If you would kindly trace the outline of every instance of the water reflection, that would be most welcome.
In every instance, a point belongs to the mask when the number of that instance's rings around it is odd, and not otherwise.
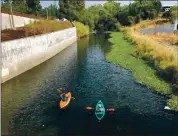
[[[85,37],[87,38],[83,38],[77,41],[78,48],[77,49],[78,57],[78,61],[81,62],[83,61],[83,58],[84,60],[87,54],[87,52],[89,41],[89,36]]]

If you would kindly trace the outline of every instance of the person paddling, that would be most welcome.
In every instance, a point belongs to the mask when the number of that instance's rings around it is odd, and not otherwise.
[[[56,90],[60,93],[61,93],[60,96],[60,97],[62,100],[63,101],[67,101],[68,99],[67,94],[66,96],[66,92],[65,91],[64,93],[65,89],[61,88]],[[70,97],[74,99],[76,98],[72,97]],[[63,90],[63,91],[62,92],[62,90]]]
[[[99,112],[103,112],[104,111],[104,107],[103,109],[101,105],[98,105],[98,107],[97,111]]]
[[[62,100],[63,101],[67,101],[68,97],[66,96],[66,92],[64,92],[66,90],[61,88],[56,90],[60,93],[61,93],[60,96],[60,97]],[[63,89],[64,91],[62,91]]]

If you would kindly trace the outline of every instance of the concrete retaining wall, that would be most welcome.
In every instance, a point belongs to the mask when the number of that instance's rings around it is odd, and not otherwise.
[[[51,33],[38,36],[29,37],[16,40],[14,40],[6,42],[2,42],[1,46],[2,48],[2,83],[26,71],[36,66],[52,57],[73,43],[77,40],[76,29],[76,27],[72,27],[74,28],[66,29],[64,30]]]
[[[30,24],[30,23],[35,21],[37,19],[33,19],[25,17],[17,16],[13,15],[14,22],[14,26],[17,27],[21,27],[25,25],[26,24]],[[2,21],[1,30],[8,29],[12,28],[13,24],[12,26],[12,20],[11,15],[3,13],[1,13],[1,17]]]

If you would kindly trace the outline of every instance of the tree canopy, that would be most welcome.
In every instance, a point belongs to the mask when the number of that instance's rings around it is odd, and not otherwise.
[[[161,10],[161,4],[160,0],[154,0],[150,1],[146,0],[140,0],[138,1],[136,0],[128,5],[121,6],[120,3],[113,0],[109,0],[102,5],[98,4],[99,5],[94,5],[88,8],[85,7],[85,0],[76,1],[72,0],[59,0],[59,8],[53,5],[51,5],[45,9],[46,8],[42,8],[40,4],[40,0],[13,0],[13,9],[20,10],[25,13],[36,13],[36,14],[44,17],[47,16],[48,11],[48,15],[52,18],[66,18],[71,21],[75,20],[81,22],[90,27],[90,30],[106,31],[113,30],[118,30],[121,25],[126,26],[131,25],[135,23],[137,23],[141,20],[153,19],[157,17],[160,14]],[[171,16],[171,18],[175,18],[177,13],[175,9],[177,7],[173,7],[170,12],[166,14],[164,13],[165,18],[166,17]],[[2,7],[6,7],[6,8],[10,7],[6,4],[3,4]],[[7,3],[8,0],[3,0]]]

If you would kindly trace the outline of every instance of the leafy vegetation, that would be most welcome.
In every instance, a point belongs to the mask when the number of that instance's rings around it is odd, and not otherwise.
[[[107,1],[105,4],[101,5],[94,5],[86,9],[84,5],[84,0],[78,1],[76,2],[72,0],[67,1],[63,0],[59,0],[59,4],[61,8],[59,10],[60,14],[60,18],[65,17],[72,21],[75,20],[81,22],[85,25],[89,25],[90,31],[95,30],[100,31],[98,32],[111,31],[116,31],[120,30],[120,26],[119,24],[126,26],[127,25],[131,25],[137,23],[141,20],[152,19],[158,17],[159,13],[161,10],[161,4],[160,0],[146,1],[136,1],[127,6],[121,6],[120,3],[112,1]]]
[[[125,38],[129,41],[136,43],[136,47],[135,51],[138,57],[142,58],[145,60],[151,61],[149,62],[152,63],[154,67],[158,71],[159,75],[170,82],[174,83],[172,84],[178,83],[178,81],[176,78],[177,72],[178,74],[177,57],[177,52],[174,50],[170,50],[169,48],[158,43],[154,40],[149,37],[149,36],[138,33],[140,32],[134,31],[134,27],[130,28],[125,28],[124,31]]]
[[[32,10],[22,1],[16,1],[15,3],[15,0],[12,4],[13,10],[14,11],[20,12],[28,14],[32,13]],[[2,4],[2,11],[5,11],[3,10],[8,11],[10,12],[10,8],[8,0],[7,2],[3,3]]]
[[[42,8],[40,4],[40,0],[12,0],[12,8],[14,11],[18,11],[24,13],[30,14],[35,13],[37,16],[37,14],[40,10]],[[10,5],[9,7],[10,1],[11,0],[6,0],[2,1],[2,9],[10,10]]]
[[[48,15],[48,19],[55,19],[59,17],[59,14],[58,9],[55,5],[51,5],[46,8],[41,9],[38,13],[39,16],[47,18]]]
[[[80,38],[85,36],[89,34],[89,27],[79,22],[75,21],[73,22],[77,29],[77,37]]]
[[[178,7],[178,6],[175,6],[171,7],[170,11],[169,11],[171,16],[171,20],[174,21],[178,16],[178,11],[177,13]]]
[[[132,71],[133,74],[137,82],[144,84],[151,88],[155,89],[157,91],[162,94],[166,94],[167,95],[172,94],[169,100],[168,101],[168,106],[173,110],[174,110],[178,111],[178,96],[174,95],[173,94],[172,88],[169,83],[167,83],[163,80],[158,77],[157,74],[157,70],[150,67],[150,61],[144,61],[141,56],[141,58],[138,56],[137,51],[140,47],[137,45],[138,46],[133,46],[137,41],[138,43],[138,41],[127,38],[127,40],[124,40],[125,37],[123,33],[121,32],[113,32],[109,35],[112,37],[108,40],[113,44],[111,51],[106,55],[106,59],[112,63],[118,65],[119,65],[131,71]],[[141,47],[142,49],[146,47],[144,45],[143,48]],[[144,43],[147,44],[148,41]],[[152,46],[149,48],[153,48]],[[143,37],[139,38],[142,39]],[[160,52],[162,52],[161,49]]]
[[[60,6],[59,11],[59,18],[66,18],[70,20],[70,21],[77,20],[79,19],[81,14],[79,13],[83,12],[83,11],[85,8],[85,1],[83,0],[78,1],[70,0],[59,0],[59,8]]]
[[[123,33],[119,32],[113,32],[109,35],[112,37],[108,40],[113,44],[111,51],[107,54],[106,59],[111,62],[117,65],[119,65],[131,71],[132,71],[133,74],[135,78],[139,83],[147,85],[151,88],[155,89],[156,90],[161,93],[166,94],[170,94],[171,92],[171,88],[169,84],[164,81],[159,79],[156,74],[156,70],[155,70],[148,66],[148,64],[141,59],[138,58],[135,53],[135,46],[131,45],[132,44],[125,40],[124,41],[124,37]]]
[[[72,25],[71,23],[67,21],[63,22],[56,21],[46,20],[39,20],[41,21],[37,21],[31,24],[25,26],[25,28],[29,30],[29,32],[32,31],[35,33],[35,32],[44,34],[45,33],[52,32],[65,29],[73,27],[72,26]]]
[[[58,10],[59,10],[55,5],[51,5],[46,8],[42,8],[40,4],[40,0],[13,0],[12,5],[13,12],[16,14],[16,12],[22,13],[23,16],[23,13],[27,14],[32,15],[32,14],[39,17],[43,17],[47,18],[47,14],[49,19],[54,19],[59,17],[59,13]],[[10,14],[10,4],[9,0],[4,0],[2,3],[2,10],[3,12],[7,12],[7,10]]]
[[[176,111],[178,111],[178,96],[172,95],[168,102],[168,106],[172,109]]]
[[[42,8],[40,5],[39,0],[35,0],[31,1],[27,0],[13,0],[13,5],[12,3],[13,10],[18,11],[29,14],[32,13],[36,14],[38,16],[47,17],[47,13],[50,19],[59,18],[66,18],[71,21],[77,21],[89,26],[90,30],[91,31],[96,30],[100,32],[109,31],[116,31],[120,30],[121,25],[125,26],[132,25],[139,22],[141,20],[153,19],[157,17],[158,17],[159,14],[161,10],[161,4],[160,0],[144,1],[135,1],[126,6],[121,6],[119,2],[112,1],[108,1],[102,5],[94,5],[88,8],[85,8],[85,1],[83,0],[78,1],[70,0],[59,0],[59,8],[53,5],[50,5],[50,6],[46,8]],[[8,9],[9,11],[9,5],[8,0],[4,0],[4,2],[2,5],[2,9]]]
[[[163,13],[162,17],[167,19],[171,21],[177,20],[176,19],[178,15],[178,11],[177,13],[178,7],[178,6],[172,6],[169,11]]]
[[[168,105],[171,109],[176,110],[178,110],[177,108],[178,98],[177,96],[172,94],[173,91],[177,92],[178,88],[178,73],[177,56],[177,52],[174,50],[172,50],[169,48],[160,44],[154,40],[150,36],[144,35],[136,31],[136,30],[140,28],[144,28],[145,26],[141,25],[145,23],[141,23],[134,26],[125,28],[123,30],[124,34],[124,38],[125,38],[130,42],[135,44],[134,49],[135,56],[144,60],[147,62],[148,61],[150,66],[152,67],[156,70],[155,73],[157,76],[165,80],[173,85],[169,92],[173,95],[172,96],[169,100]],[[165,92],[165,89],[159,91],[158,88],[156,88],[154,89],[164,94],[167,94],[167,92]],[[146,26],[152,25],[152,23],[148,21]],[[166,36],[168,35],[158,35],[158,34],[155,36],[162,37]],[[174,35],[173,39],[176,39],[177,36]],[[169,37],[165,37],[165,39],[170,37],[172,35],[169,35]]]

